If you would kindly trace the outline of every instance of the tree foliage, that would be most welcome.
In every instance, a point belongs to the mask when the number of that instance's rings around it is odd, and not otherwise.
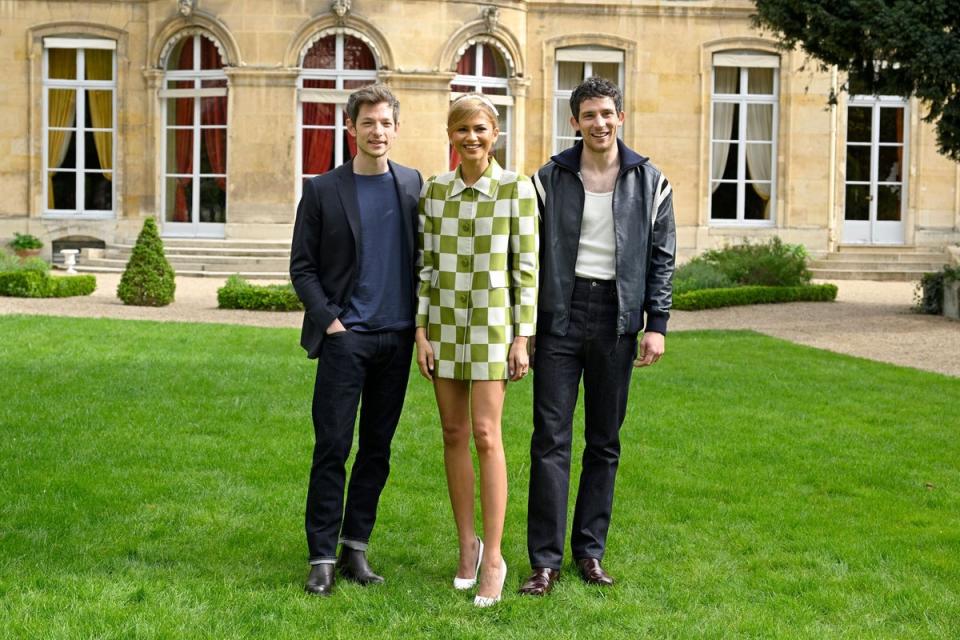
[[[863,86],[856,92],[877,95],[916,95],[929,109],[925,121],[935,123],[939,152],[960,162],[960,0],[756,0],[757,12],[753,21],[758,28],[771,30],[785,49],[800,48],[825,66],[834,65]]]

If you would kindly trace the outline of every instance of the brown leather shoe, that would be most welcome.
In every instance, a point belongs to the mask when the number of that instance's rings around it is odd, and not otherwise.
[[[546,568],[534,568],[533,572],[521,586],[519,590],[520,594],[536,596],[543,596],[549,593],[556,581],[559,579],[560,571],[556,569]]]
[[[576,561],[576,565],[583,580],[589,584],[604,586],[611,586],[615,583],[613,579],[602,567],[599,560],[595,558],[584,558]]]
[[[322,564],[312,565],[305,586],[305,591],[310,594],[321,596],[331,596],[335,582],[335,575],[334,564]]]

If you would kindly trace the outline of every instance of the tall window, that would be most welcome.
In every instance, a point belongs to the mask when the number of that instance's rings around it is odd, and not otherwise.
[[[494,148],[494,156],[502,168],[512,168],[510,133],[512,126],[513,99],[509,94],[509,67],[502,53],[493,46],[486,43],[472,43],[462,54],[457,64],[456,75],[451,84],[451,101],[463,93],[481,93],[487,95],[499,112],[499,123],[500,133]],[[453,170],[459,162],[459,158],[452,146],[449,147],[450,170]]]
[[[185,233],[193,235],[221,235],[226,214],[227,160],[227,80],[221,55],[215,43],[205,35],[196,34],[183,37],[171,50],[166,63],[165,88],[161,94],[165,104],[165,150],[164,197],[165,233]]]
[[[44,189],[46,201],[45,213],[49,215],[105,216],[113,213],[115,192],[113,176],[116,132],[116,83],[115,40],[71,38],[44,38],[43,97],[44,120],[43,153],[46,176]]]
[[[320,37],[304,52],[298,81],[300,136],[300,172],[303,179],[325,173],[356,155],[356,141],[347,132],[345,107],[350,93],[355,89],[372,84],[377,81],[377,61],[371,48],[360,38],[346,33],[337,33]]]
[[[553,152],[557,153],[573,146],[580,137],[569,123],[571,115],[569,101],[574,89],[587,78],[594,76],[602,77],[615,83],[622,89],[624,85],[624,53],[619,50],[595,47],[570,47],[557,50],[554,95],[554,133]],[[618,138],[623,136],[623,127],[618,130]]]
[[[712,105],[711,196],[711,220],[724,223],[767,224],[773,221],[776,179],[775,168],[778,109],[778,57],[751,53],[714,54]]]

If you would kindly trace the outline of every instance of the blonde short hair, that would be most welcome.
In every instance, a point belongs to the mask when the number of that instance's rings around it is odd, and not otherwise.
[[[447,123],[447,130],[451,131],[477,114],[482,112],[489,119],[495,128],[499,128],[499,114],[496,108],[486,95],[475,93],[468,93],[460,96],[451,103]]]

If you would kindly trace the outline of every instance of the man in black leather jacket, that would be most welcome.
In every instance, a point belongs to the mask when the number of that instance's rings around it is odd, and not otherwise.
[[[625,417],[632,368],[655,364],[662,355],[671,302],[676,240],[671,186],[659,170],[616,138],[624,119],[621,89],[607,80],[591,77],[574,90],[571,99],[572,125],[583,137],[575,146],[553,157],[534,177],[541,212],[540,293],[534,367],[534,430],[531,447],[531,475],[528,511],[528,551],[533,571],[519,592],[531,595],[544,595],[552,588],[562,566],[566,523],[573,418],[581,377],[584,385],[585,449],[571,535],[571,548],[580,576],[590,584],[611,585],[614,581],[601,566],[612,509],[615,477],[620,455],[619,431]]]

